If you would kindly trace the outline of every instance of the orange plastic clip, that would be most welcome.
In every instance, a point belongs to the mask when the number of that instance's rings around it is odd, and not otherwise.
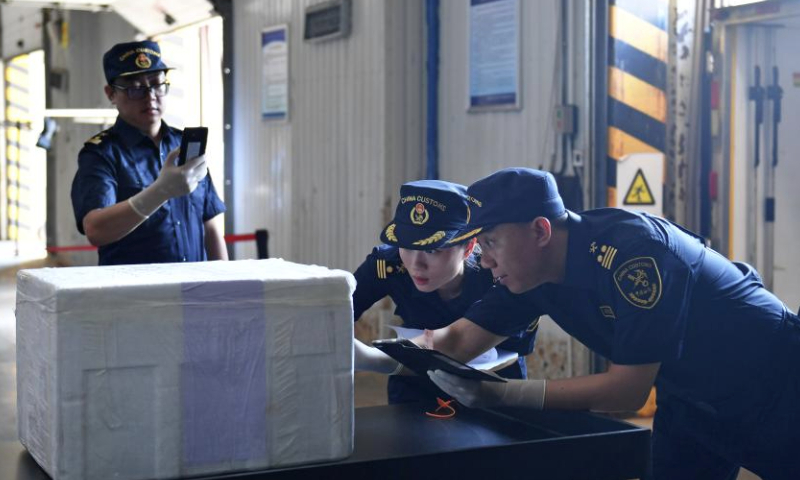
[[[454,408],[451,404],[455,400],[451,399],[446,401],[438,397],[437,398],[438,406],[434,412],[425,412],[426,415],[435,418],[445,419],[446,418],[450,418],[454,416],[456,412]],[[446,410],[448,413],[440,413],[439,414],[440,410]]]

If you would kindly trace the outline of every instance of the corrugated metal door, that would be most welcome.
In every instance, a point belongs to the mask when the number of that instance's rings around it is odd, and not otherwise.
[[[6,63],[4,75],[5,81],[6,198],[7,220],[6,231],[7,239],[14,241],[17,255],[44,255],[46,210],[46,158],[45,151],[36,147],[36,142],[42,127],[45,97],[44,82],[44,58],[42,50],[15,57]]]
[[[171,84],[165,118],[168,124],[180,128],[202,126],[209,128],[209,134],[206,156],[210,172],[218,194],[224,201],[224,160],[222,111],[223,107],[221,46],[222,42],[222,18],[216,17],[207,21],[177,30],[157,38],[165,63],[172,69],[167,76]]]

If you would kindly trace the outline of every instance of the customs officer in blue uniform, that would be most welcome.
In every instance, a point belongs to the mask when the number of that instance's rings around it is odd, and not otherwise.
[[[767,479],[799,478],[800,464],[797,448],[800,442],[800,320],[778,299],[764,287],[758,273],[746,264],[731,262],[704,244],[703,239],[662,218],[618,209],[598,209],[577,214],[565,211],[552,176],[542,171],[521,168],[500,170],[469,187],[472,216],[469,225],[483,249],[482,263],[511,291],[527,297],[532,315],[548,314],[567,332],[612,362],[605,373],[570,379],[514,381],[502,386],[464,380],[439,371],[428,373],[442,389],[471,406],[508,405],[561,409],[632,410],[642,406],[653,383],[657,388],[657,405],[652,444],[653,469],[655,479],[734,479],[741,465]],[[521,323],[492,324],[493,332],[501,335],[520,327]],[[473,335],[471,342],[481,344],[480,335]]]
[[[499,343],[499,348],[518,353],[520,358],[497,373],[508,378],[526,379],[525,356],[533,350],[538,317],[524,314],[522,310],[527,308],[524,302],[506,290],[491,297],[491,307],[473,312],[471,306],[493,288],[493,278],[490,271],[479,267],[479,256],[472,250],[475,244],[474,235],[463,235],[469,212],[465,186],[443,181],[424,180],[403,184],[394,218],[384,229],[380,237],[384,244],[375,248],[355,273],[357,287],[353,296],[355,320],[376,302],[388,296],[396,305],[395,314],[402,318],[404,327],[416,329],[440,329],[465,316],[475,325],[498,323],[519,325],[515,330],[509,330],[493,344],[479,351],[461,352],[466,361]],[[388,395],[390,403],[398,403],[432,399],[439,392],[429,379],[408,375],[391,375],[388,385]],[[356,369],[390,373],[398,369],[398,363],[373,348],[356,341]]]
[[[71,195],[78,230],[94,245],[99,247],[99,265],[196,261],[228,259],[222,234],[222,214],[225,209],[208,174],[204,155],[188,160],[184,166],[176,165],[182,132],[167,125],[163,120],[164,99],[170,88],[165,74],[169,69],[162,60],[158,44],[150,41],[117,44],[104,55],[103,64],[106,79],[105,94],[119,112],[115,125],[86,142],[78,157],[79,167],[73,182]]]

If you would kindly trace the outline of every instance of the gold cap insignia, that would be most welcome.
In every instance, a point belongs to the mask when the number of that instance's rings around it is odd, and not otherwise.
[[[152,63],[148,56],[144,53],[139,53],[136,58],[134,64],[135,62],[136,66],[142,69],[150,68],[152,64]]]
[[[388,240],[392,242],[397,242],[398,240],[395,234],[394,233],[396,226],[397,225],[393,223],[388,226],[385,231],[385,235]]]
[[[651,257],[637,257],[623,263],[614,273],[614,281],[619,291],[628,302],[637,307],[647,309],[653,308],[660,299],[662,291],[661,277],[655,260]]]
[[[446,232],[442,231],[436,231],[434,234],[424,239],[413,242],[413,245],[424,246],[432,244],[440,240],[446,236]]]
[[[421,203],[417,203],[411,211],[410,214],[410,218],[413,224],[418,225],[422,225],[428,221],[429,217],[429,213],[425,207],[425,205]]]

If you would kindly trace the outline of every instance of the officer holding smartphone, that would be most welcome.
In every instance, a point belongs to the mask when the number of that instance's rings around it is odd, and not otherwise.
[[[71,194],[78,231],[86,235],[91,244],[98,247],[99,265],[198,261],[228,259],[222,233],[222,213],[226,210],[207,172],[206,159],[202,153],[179,164],[182,130],[168,126],[163,118],[165,100],[170,85],[166,76],[169,69],[162,60],[158,44],[150,41],[117,44],[103,56],[103,66],[106,79],[105,94],[119,112],[115,125],[86,141],[78,156],[79,167],[73,182]]]

